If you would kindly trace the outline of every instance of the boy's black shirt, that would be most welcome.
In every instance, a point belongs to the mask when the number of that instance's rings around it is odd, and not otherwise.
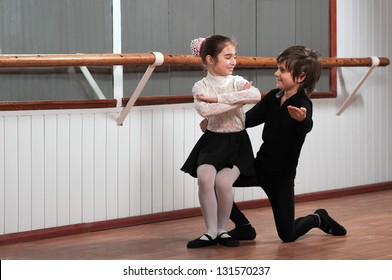
[[[304,91],[300,91],[288,99],[281,105],[280,104],[283,93],[280,89],[273,89],[260,101],[251,109],[246,114],[246,127],[253,127],[264,123],[262,138],[263,142],[256,156],[256,163],[266,171],[275,173],[288,172],[295,172],[298,162],[299,155],[307,133],[310,132],[313,126],[312,115],[312,102],[306,95]],[[305,121],[299,122],[293,119],[288,112],[287,106],[294,106],[299,108],[304,107],[307,111],[307,115]]]

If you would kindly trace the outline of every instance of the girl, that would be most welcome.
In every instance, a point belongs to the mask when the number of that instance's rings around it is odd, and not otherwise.
[[[187,248],[196,248],[219,244],[230,247],[239,246],[239,242],[228,234],[226,229],[233,202],[232,184],[241,176],[252,178],[253,172],[253,161],[254,157],[249,137],[245,129],[245,116],[243,108],[244,104],[256,103],[262,98],[259,90],[242,77],[232,75],[236,62],[236,42],[232,39],[218,34],[205,39],[201,38],[192,41],[191,48],[195,55],[201,57],[204,65],[207,70],[207,76],[194,84],[192,91],[194,98],[197,112],[208,120],[207,130],[198,141],[181,169],[181,170],[198,179],[199,193],[199,200],[207,230],[202,236],[191,241],[187,244]]]

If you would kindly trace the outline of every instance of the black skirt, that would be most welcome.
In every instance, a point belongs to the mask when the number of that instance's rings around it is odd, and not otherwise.
[[[254,170],[254,156],[249,136],[245,129],[239,132],[225,133],[220,133],[212,132],[207,130],[198,141],[182,167],[181,170],[191,175],[192,177],[197,178],[197,169],[199,165],[206,164],[210,164],[214,166],[218,172],[226,167],[232,168],[234,165],[238,167],[241,174],[237,181],[239,180],[244,181],[253,180]]]

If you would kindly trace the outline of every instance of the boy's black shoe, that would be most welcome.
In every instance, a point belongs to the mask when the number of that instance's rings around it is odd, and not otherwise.
[[[254,228],[253,228],[251,224],[246,224],[248,225],[243,225],[235,228],[228,232],[229,235],[238,240],[254,240],[256,237],[256,232]]]
[[[346,235],[347,231],[343,226],[338,223],[328,215],[328,212],[324,209],[319,209],[314,212],[314,213],[318,215],[320,218],[320,224],[319,228],[325,232],[325,233],[334,235],[335,236],[342,236]]]

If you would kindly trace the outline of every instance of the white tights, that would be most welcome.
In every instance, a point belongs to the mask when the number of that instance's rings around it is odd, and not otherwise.
[[[235,181],[240,175],[240,170],[235,166],[232,168],[225,168],[218,172],[213,165],[205,164],[199,166],[197,169],[197,174],[199,190],[199,199],[207,230],[207,234],[214,238],[219,234],[226,231],[227,225],[230,215],[233,203],[233,197],[232,186]]]

